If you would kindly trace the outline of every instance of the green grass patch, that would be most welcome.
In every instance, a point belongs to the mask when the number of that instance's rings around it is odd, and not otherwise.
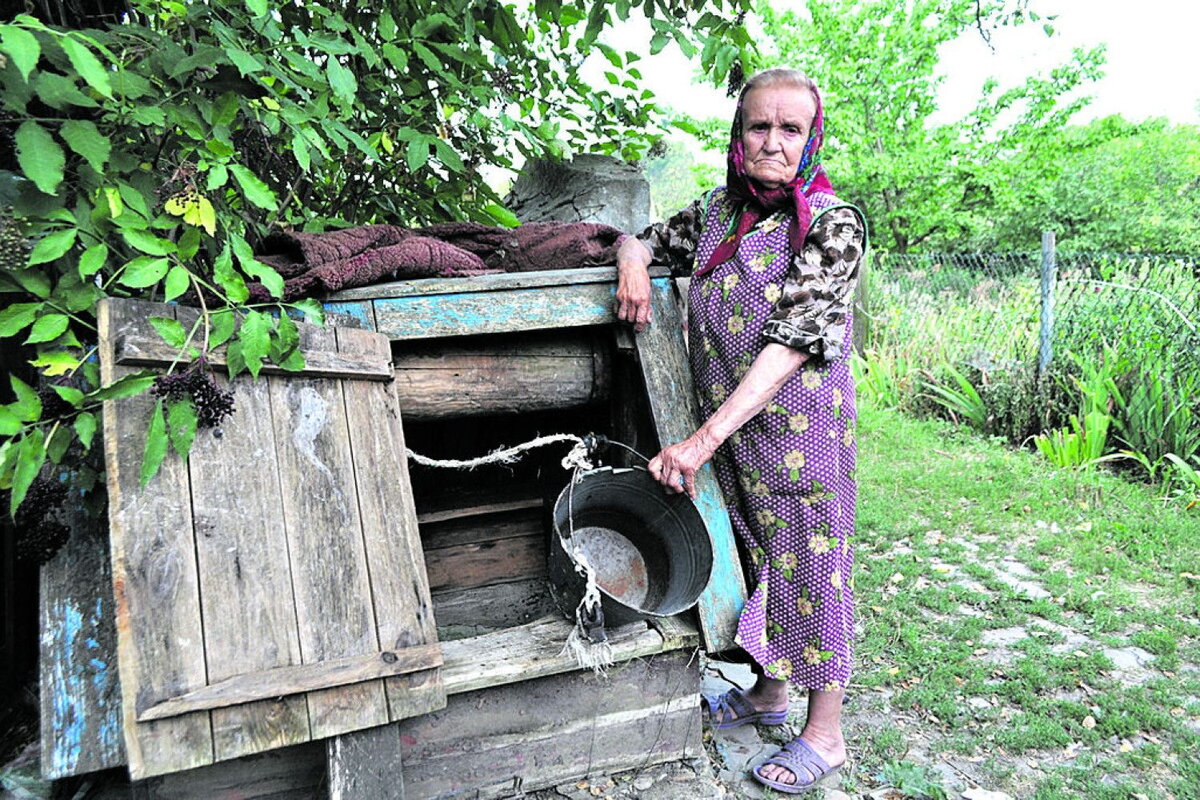
[[[1200,578],[1200,510],[1186,511],[1157,497],[1152,487],[1127,482],[1100,469],[1087,474],[1056,469],[1035,455],[937,420],[922,420],[868,407],[860,409],[859,448],[860,495],[855,586],[862,633],[857,642],[856,687],[879,691],[902,724],[872,730],[850,744],[861,764],[855,771],[878,782],[886,766],[905,763],[904,741],[919,735],[925,750],[947,759],[970,759],[973,773],[1016,796],[1040,798],[1131,798],[1134,793],[1200,800],[1200,740],[1193,728],[1200,713]],[[1118,670],[1104,650],[1139,647],[1154,658],[1131,674]]]

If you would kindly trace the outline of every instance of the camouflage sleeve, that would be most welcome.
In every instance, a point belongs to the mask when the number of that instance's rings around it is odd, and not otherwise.
[[[806,238],[803,253],[794,257],[786,275],[776,309],[764,326],[763,332],[768,339],[805,352],[818,364],[840,360],[850,342],[846,324],[864,251],[865,223],[857,211],[851,208],[837,208],[820,216]]]
[[[704,218],[704,211],[702,201],[698,199],[686,208],[665,221],[651,224],[636,237],[652,252],[652,263],[671,267],[673,275],[680,276],[690,274],[693,268],[695,254]]]

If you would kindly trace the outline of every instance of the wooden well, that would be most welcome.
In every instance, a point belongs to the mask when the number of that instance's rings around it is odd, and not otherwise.
[[[517,465],[462,472],[410,466],[411,495],[441,652],[446,709],[390,724],[144,780],[134,784],[135,797],[210,797],[233,780],[241,798],[266,797],[326,784],[334,797],[502,797],[586,775],[689,756],[699,752],[698,674],[691,653],[698,645],[714,652],[730,649],[745,592],[729,522],[711,466],[697,475],[698,506],[715,546],[714,578],[696,610],[681,616],[612,632],[614,683],[599,682],[562,651],[571,625],[550,606],[544,579],[549,532],[545,502],[566,484],[562,446],[534,454]],[[410,449],[433,458],[469,458],[548,433],[600,433],[653,455],[661,443],[684,439],[698,424],[674,287],[663,273],[652,278],[655,325],[636,337],[614,321],[615,269],[595,269],[409,281],[342,292],[325,303],[327,310],[390,339],[404,439]],[[125,764],[112,642],[111,580],[104,570],[84,566],[108,561],[104,540],[78,538],[46,568],[43,580],[43,756],[45,773],[56,778]],[[570,731],[605,742],[592,760],[578,761]]]

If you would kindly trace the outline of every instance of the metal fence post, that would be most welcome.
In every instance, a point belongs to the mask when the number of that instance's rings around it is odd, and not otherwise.
[[[1055,233],[1051,231],[1043,231],[1042,238],[1041,278],[1041,311],[1039,341],[1038,374],[1043,375],[1052,360],[1053,306],[1056,269]]]

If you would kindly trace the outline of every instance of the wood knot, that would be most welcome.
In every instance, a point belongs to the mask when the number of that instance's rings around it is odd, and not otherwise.
[[[395,663],[398,659],[397,655],[393,652],[389,651],[384,651],[381,655],[382,660],[386,663],[390,664]]]

